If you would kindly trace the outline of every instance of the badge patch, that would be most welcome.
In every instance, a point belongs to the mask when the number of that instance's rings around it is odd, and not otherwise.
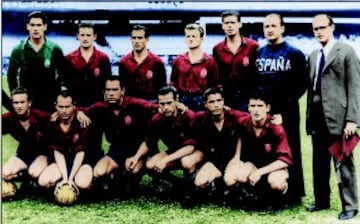
[[[146,74],[146,78],[148,79],[152,79],[153,75],[153,71],[149,70],[148,70]]]
[[[124,121],[126,125],[130,125],[132,123],[132,119],[130,115],[128,115],[124,117]]]
[[[268,143],[266,144],[264,144],[265,151],[268,153],[270,153],[272,150],[272,145]]]
[[[95,68],[94,71],[94,76],[97,77],[100,75],[100,69],[99,68]]]
[[[242,61],[243,66],[246,67],[249,65],[249,58],[248,57],[244,57]]]
[[[39,132],[36,132],[36,139],[39,140],[43,137],[43,133],[41,131],[37,131]]]
[[[203,68],[200,73],[200,77],[202,78],[206,78],[207,76],[207,70],[204,68]]]
[[[79,134],[77,133],[73,135],[73,142],[76,143],[79,141]]]
[[[51,63],[50,59],[45,59],[44,62],[44,66],[45,68],[49,68],[51,64]]]

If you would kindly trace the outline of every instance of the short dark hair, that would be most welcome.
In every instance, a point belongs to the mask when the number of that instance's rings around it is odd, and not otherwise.
[[[184,30],[198,30],[200,34],[200,37],[203,37],[205,32],[204,33],[204,28],[198,24],[194,23],[191,23],[186,25]]]
[[[104,86],[105,89],[106,83],[108,81],[118,81],[119,83],[120,88],[123,89],[124,87],[122,85],[121,80],[119,75],[109,75],[111,76],[107,76],[105,79]]]
[[[105,80],[106,81],[119,81],[120,83],[120,76],[118,75],[109,75],[111,76],[107,76]]]
[[[266,93],[266,92],[262,90],[256,89],[251,92],[249,97],[249,101],[252,100],[259,100],[264,101],[266,105],[272,104],[271,103],[271,99],[270,101],[269,93]]]
[[[223,20],[224,22],[224,18],[230,16],[236,16],[238,20],[238,22],[241,22],[241,17],[239,12],[234,10],[228,10],[230,11],[225,11],[221,13],[222,22]]]
[[[48,24],[48,19],[45,13],[44,13],[40,11],[34,11],[30,13],[29,13],[26,18],[26,24],[28,24],[32,18],[38,18],[42,19],[43,24]]]
[[[57,98],[60,96],[65,97],[63,98],[71,97],[72,101],[73,106],[74,105],[76,104],[71,90],[66,88],[63,88],[65,89],[60,89],[62,90],[58,91],[58,93],[56,97],[55,104],[57,104]]]
[[[224,91],[222,86],[214,86],[216,87],[211,87],[205,90],[203,94],[203,101],[206,102],[208,98],[209,95],[216,94],[220,94],[224,99]]]
[[[21,86],[22,87],[18,87],[12,90],[11,93],[11,99],[14,95],[21,94],[26,94],[28,96],[28,100],[30,100],[30,95],[28,91],[25,87]]]
[[[132,25],[131,32],[135,30],[137,31],[138,30],[143,30],[144,32],[145,38],[148,38],[150,35],[148,28],[142,25],[138,24],[137,24],[133,26]]]
[[[265,18],[269,16],[277,16],[278,17],[280,21],[280,25],[283,26],[284,26],[284,20],[282,15],[278,13],[270,13],[266,15]]]
[[[91,23],[79,23],[77,27],[77,33],[79,33],[80,28],[89,28],[93,29],[93,33],[96,34],[95,24]]]
[[[169,93],[173,93],[173,96],[176,101],[178,100],[178,90],[176,89],[177,88],[171,85],[166,85],[162,87],[161,87],[158,92],[159,97],[161,94],[161,96],[165,95]]]

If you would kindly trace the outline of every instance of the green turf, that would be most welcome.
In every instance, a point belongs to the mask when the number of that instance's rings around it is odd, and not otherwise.
[[[304,127],[304,110],[305,98],[301,98],[301,113],[302,117],[301,122],[303,167],[305,176],[306,197],[303,200],[303,205],[287,209],[278,215],[274,215],[268,212],[252,212],[235,209],[230,209],[213,205],[205,205],[191,209],[182,209],[179,203],[162,201],[154,198],[142,198],[135,200],[124,200],[104,201],[96,203],[83,204],[70,207],[61,207],[49,202],[38,199],[26,199],[2,203],[2,211],[1,215],[3,224],[111,224],[115,223],[142,224],[160,224],[164,223],[179,224],[183,223],[194,224],[218,224],[222,223],[261,224],[327,224],[345,223],[360,224],[360,216],[348,221],[341,221],[337,220],[337,216],[341,209],[336,180],[332,171],[331,184],[332,188],[331,201],[331,209],[314,213],[309,213],[305,211],[304,206],[312,201],[312,193],[311,156],[312,150],[309,136],[305,136]],[[14,153],[16,146],[16,142],[9,136],[2,137],[2,162],[4,162]],[[360,146],[358,146],[355,155],[355,160],[359,158],[359,150]],[[360,171],[360,161],[356,160],[357,168]]]

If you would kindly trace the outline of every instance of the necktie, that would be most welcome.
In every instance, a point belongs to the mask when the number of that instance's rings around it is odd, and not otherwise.
[[[320,91],[321,87],[321,82],[323,70],[325,63],[325,57],[323,49],[321,49],[320,52],[320,60],[318,68],[316,83],[315,89],[316,91]]]

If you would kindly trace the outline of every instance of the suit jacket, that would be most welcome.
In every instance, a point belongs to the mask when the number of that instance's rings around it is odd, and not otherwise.
[[[360,61],[355,51],[348,45],[337,41],[329,53],[326,59],[321,84],[321,88],[322,104],[324,111],[325,120],[330,133],[334,135],[343,135],[343,130],[347,121],[354,121],[359,127],[360,123]],[[306,124],[307,134],[313,134],[313,122],[319,122],[315,119],[310,117],[311,105],[313,94],[313,83],[315,78],[317,66],[316,65],[318,50],[314,50],[309,56],[310,78],[311,82],[309,88],[307,102]]]

